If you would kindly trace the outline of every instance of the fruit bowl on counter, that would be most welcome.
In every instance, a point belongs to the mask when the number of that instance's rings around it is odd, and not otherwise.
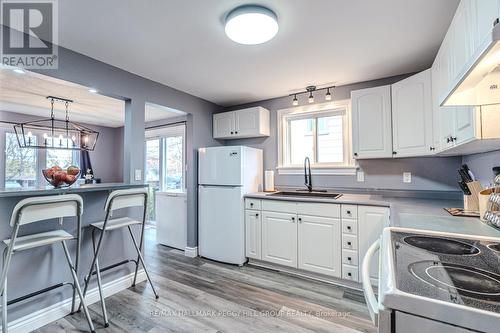
[[[42,174],[49,184],[56,188],[64,187],[68,187],[75,183],[78,178],[79,172],[80,174],[80,169],[76,166],[70,166],[65,170],[57,166],[53,166],[50,168],[42,170]]]

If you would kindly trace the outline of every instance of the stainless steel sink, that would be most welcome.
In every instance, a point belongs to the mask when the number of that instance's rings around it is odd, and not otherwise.
[[[311,191],[313,192],[303,191],[280,191],[270,194],[268,194],[268,196],[272,196],[293,197],[308,197],[321,198],[336,199],[342,196],[342,194],[325,192],[319,192]]]

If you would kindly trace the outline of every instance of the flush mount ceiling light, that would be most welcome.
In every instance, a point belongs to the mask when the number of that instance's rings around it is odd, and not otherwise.
[[[252,45],[264,43],[272,39],[277,33],[279,28],[276,14],[268,8],[255,5],[245,5],[236,8],[227,15],[225,22],[225,33],[230,39],[238,43],[248,45]]]

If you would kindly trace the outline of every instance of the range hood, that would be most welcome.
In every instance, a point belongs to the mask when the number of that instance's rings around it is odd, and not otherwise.
[[[485,105],[500,104],[500,24],[497,23],[486,39],[481,45],[468,63],[454,81],[450,89],[440,101],[440,106],[478,106]]]

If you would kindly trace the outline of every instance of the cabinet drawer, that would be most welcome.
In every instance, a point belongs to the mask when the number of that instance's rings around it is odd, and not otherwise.
[[[354,266],[358,266],[358,252],[354,250],[349,250],[343,249],[342,252],[342,263]]]
[[[262,200],[261,203],[262,210],[266,211],[279,212],[294,214],[298,213],[297,212],[297,204],[298,203],[289,201],[273,200]]]
[[[343,249],[356,250],[358,249],[358,245],[357,236],[353,235],[349,235],[343,234],[342,237],[342,247]]]
[[[358,276],[358,267],[344,264],[342,267],[342,277],[345,279],[355,281],[359,281]]]
[[[356,219],[358,215],[357,212],[358,208],[357,205],[342,205],[342,209],[341,207],[342,213],[342,218],[347,218]]]
[[[246,198],[245,201],[245,207],[246,209],[261,210],[261,200],[259,199]]]
[[[357,220],[351,219],[342,219],[342,232],[346,234],[350,234],[357,235],[358,231],[358,225]]]
[[[315,216],[320,216],[332,218],[340,218],[340,204],[318,203],[310,203],[298,202],[297,207],[298,214],[308,215]]]

